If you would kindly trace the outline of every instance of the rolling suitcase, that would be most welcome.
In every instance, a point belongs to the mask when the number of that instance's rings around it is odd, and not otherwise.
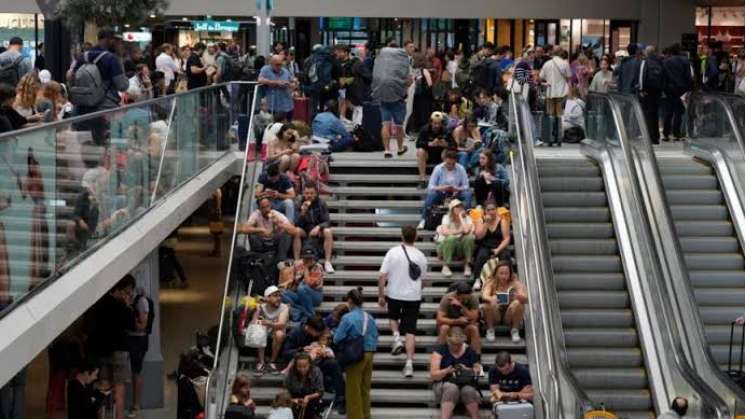
[[[496,403],[494,406],[493,411],[497,418],[502,419],[534,419],[534,409],[532,403],[522,402],[510,402],[508,403]]]
[[[379,104],[372,102],[365,102],[363,105],[362,125],[356,129],[356,135],[359,141],[354,145],[355,151],[369,152],[376,151],[383,151],[382,136],[381,138],[382,121]]]
[[[311,124],[310,99],[307,97],[295,97],[294,102],[293,119],[296,120],[302,121],[309,125]]]

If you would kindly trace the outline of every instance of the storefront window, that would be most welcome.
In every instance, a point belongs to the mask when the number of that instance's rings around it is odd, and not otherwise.
[[[571,21],[568,19],[560,19],[560,30],[559,45],[563,50],[569,51],[570,47],[571,31]]]
[[[739,7],[698,7],[696,11],[696,24],[698,35],[699,43],[702,44],[710,40],[718,41],[722,42],[724,46],[734,52],[739,51],[745,44],[745,6]]]
[[[581,44],[582,48],[590,47],[593,49],[595,56],[602,56],[603,52],[604,21],[600,19],[582,19],[582,29]]]
[[[23,49],[24,56],[30,57],[33,61],[37,54],[36,48],[38,43],[42,43],[44,38],[44,20],[43,15],[37,14],[26,14],[0,13],[0,45],[7,48],[11,38],[15,37],[19,37],[24,40]],[[35,30],[38,25],[38,32]]]

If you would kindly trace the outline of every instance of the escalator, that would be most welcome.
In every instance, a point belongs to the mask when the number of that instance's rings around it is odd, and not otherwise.
[[[616,237],[607,201],[604,183],[599,167],[577,153],[576,158],[556,159],[538,159],[537,164],[554,276],[554,282],[558,296],[568,363],[578,383],[593,403],[601,404],[627,418],[650,418],[655,414],[646,370]]]
[[[730,323],[745,312],[745,262],[726,203],[714,170],[705,163],[687,158],[661,160],[660,168],[666,193],[692,285],[709,346],[716,362],[726,369],[729,343]]]

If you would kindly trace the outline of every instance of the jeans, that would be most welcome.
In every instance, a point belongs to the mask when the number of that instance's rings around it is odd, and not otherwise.
[[[272,200],[272,209],[282,212],[288,219],[291,223],[295,224],[295,207],[293,199],[288,199],[280,200],[282,199]]]
[[[430,190],[427,194],[422,212],[422,219],[426,219],[432,207],[432,206],[441,204],[449,194],[448,193]],[[463,202],[465,208],[468,209],[471,207],[471,199],[472,193],[470,189],[453,194],[452,195]]]
[[[26,374],[26,369],[23,369],[0,389],[0,418],[5,419],[24,419]]]
[[[291,312],[293,321],[303,323],[315,315],[315,308],[321,304],[323,297],[322,290],[315,290],[302,282],[298,287],[297,291],[285,290],[282,296],[282,301],[287,304],[290,304],[292,309]]]
[[[680,96],[673,93],[668,93],[664,100],[665,113],[663,123],[663,136],[667,138],[671,135],[676,138],[680,138],[683,137],[683,129],[682,131],[684,112],[685,114],[685,108]]]
[[[475,240],[474,235],[470,234],[461,237],[453,236],[447,236],[441,241],[437,243],[437,254],[442,257],[444,265],[448,265],[451,263],[454,256],[460,256],[469,262],[472,258]]]
[[[458,152],[457,153],[458,163],[462,166],[468,171],[470,169],[471,165],[472,156],[472,152],[460,151]]]

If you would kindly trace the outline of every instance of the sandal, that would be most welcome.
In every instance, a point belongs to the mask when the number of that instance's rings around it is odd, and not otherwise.
[[[399,150],[397,153],[398,156],[402,156],[403,155],[408,151],[408,147],[405,145],[404,145],[402,150]]]

